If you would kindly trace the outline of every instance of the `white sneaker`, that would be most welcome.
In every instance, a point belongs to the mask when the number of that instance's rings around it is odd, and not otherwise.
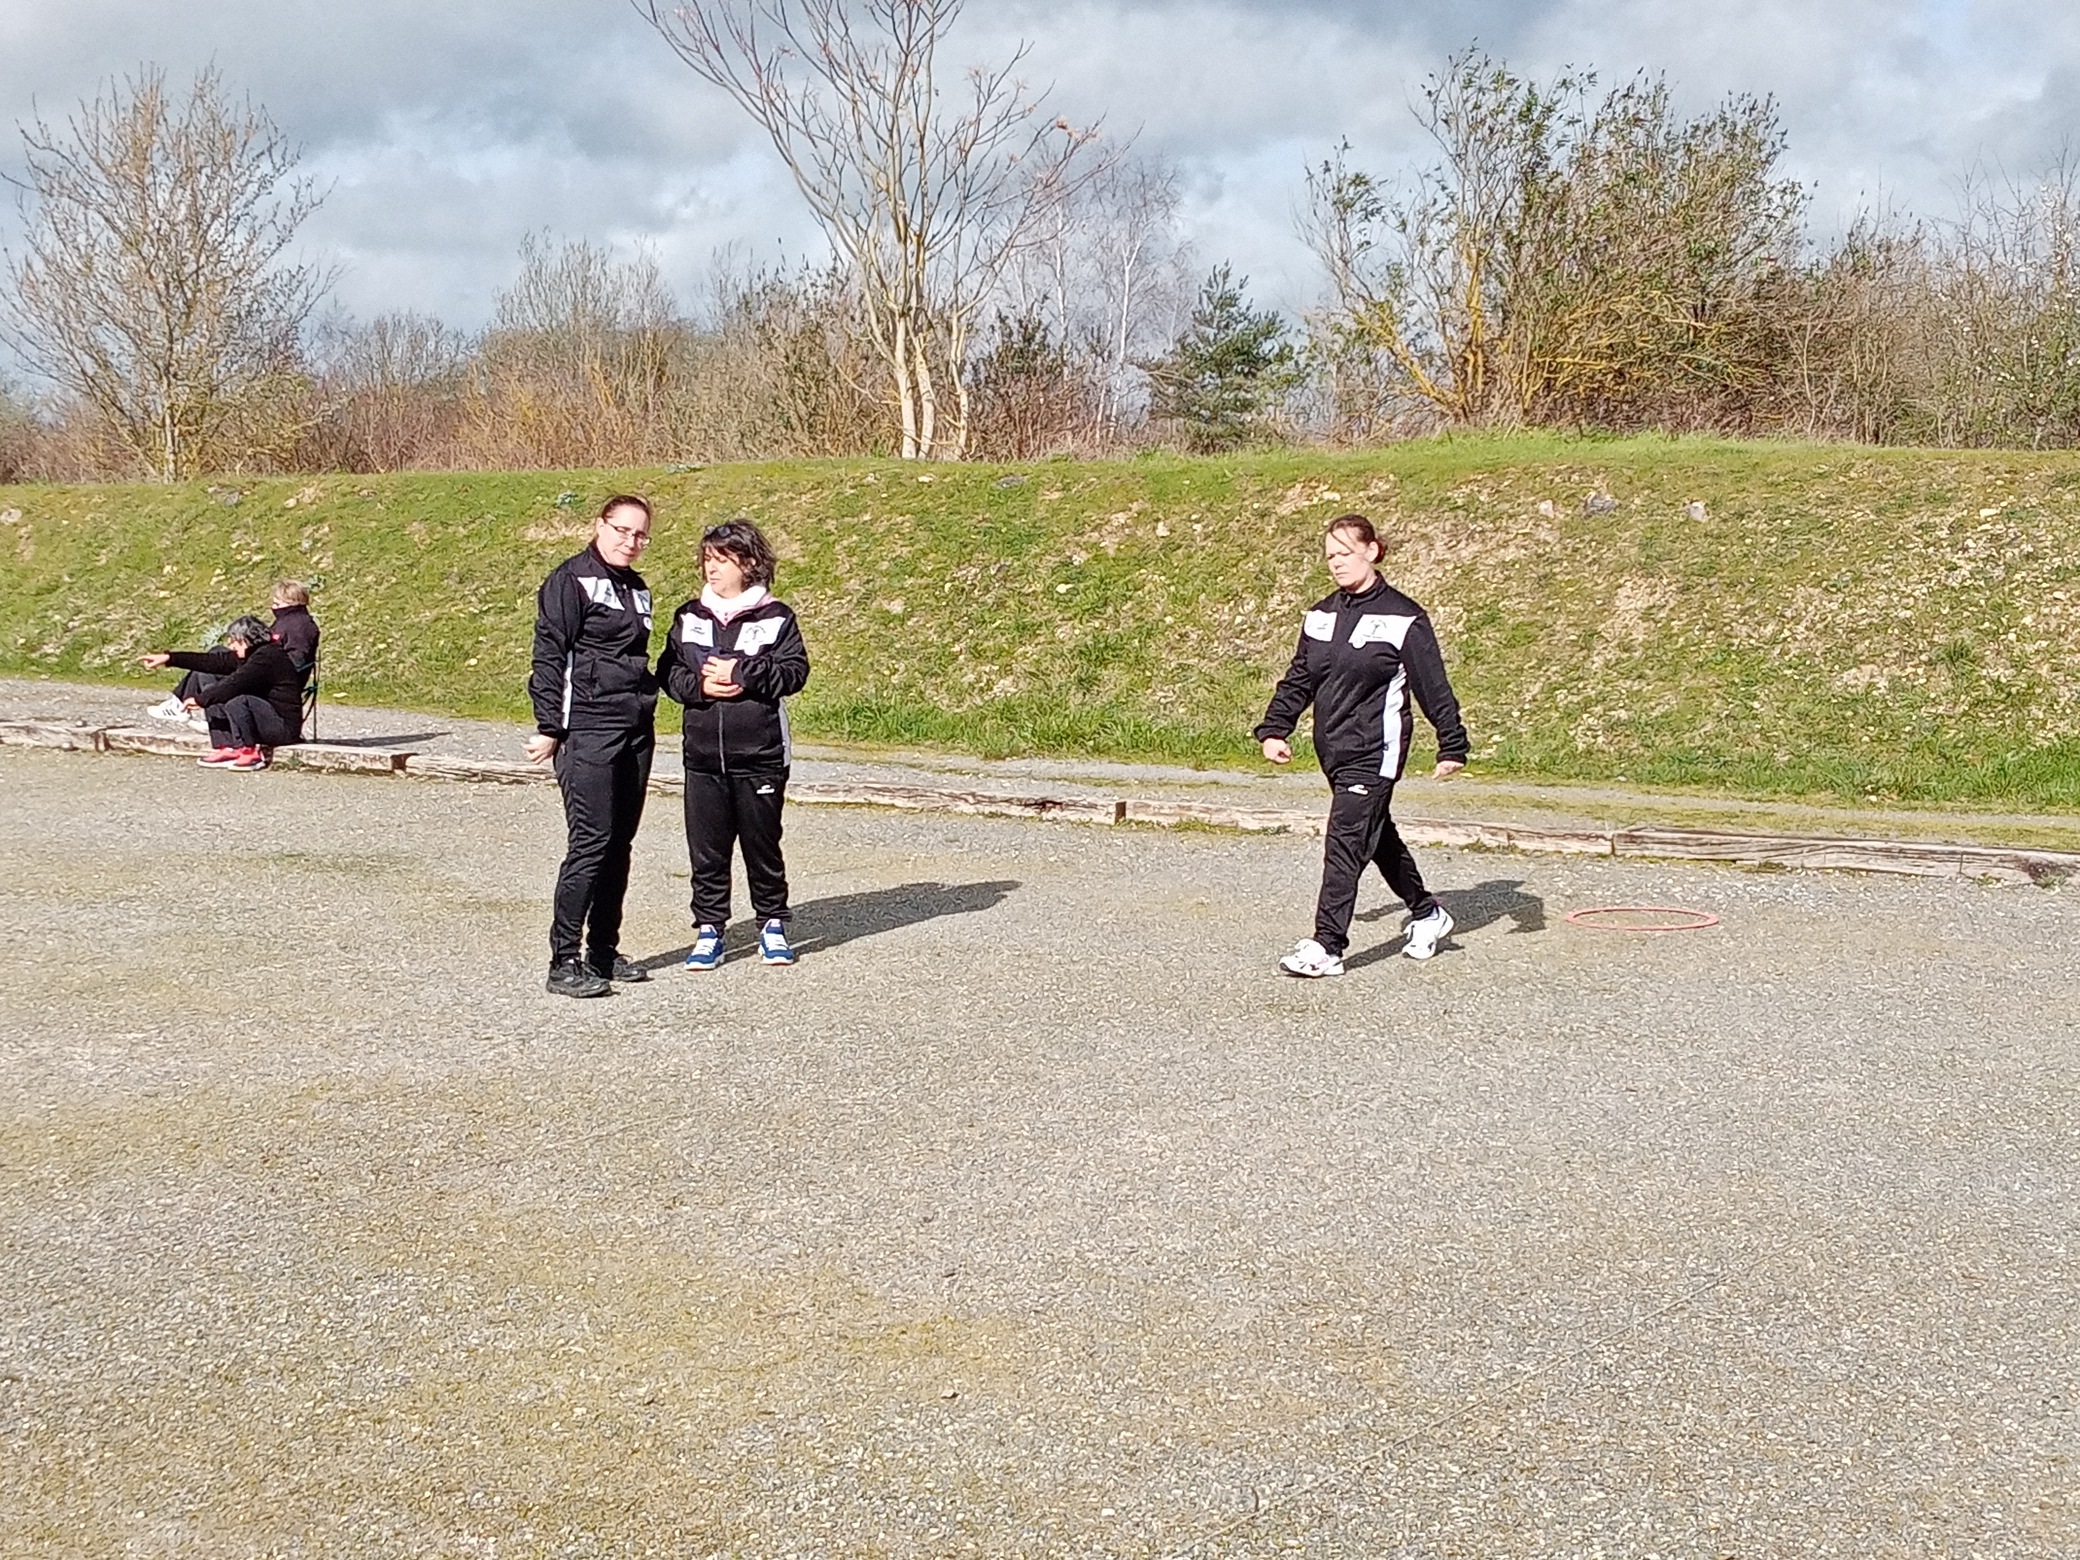
[[[149,707],[146,712],[150,718],[166,721],[186,721],[188,712],[182,702],[176,695],[169,695],[162,701]]]
[[[1305,978],[1316,978],[1342,976],[1345,972],[1342,957],[1330,954],[1314,939],[1303,939],[1295,945],[1294,949],[1279,960],[1280,968],[1290,975]]]
[[[209,729],[207,716],[199,710],[186,714],[186,723],[195,731],[207,733]]]
[[[1427,960],[1435,954],[1440,943],[1454,930],[1455,922],[1441,904],[1425,915],[1410,921],[1406,929],[1407,940],[1402,952],[1408,959]]]

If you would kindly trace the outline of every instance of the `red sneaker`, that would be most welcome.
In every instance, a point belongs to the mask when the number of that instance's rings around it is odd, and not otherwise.
[[[246,747],[238,750],[229,765],[232,769],[244,771],[262,770],[268,767],[271,761],[271,750],[259,747]]]
[[[208,753],[197,760],[198,764],[205,767],[227,767],[233,764],[243,750],[233,747],[214,747]]]

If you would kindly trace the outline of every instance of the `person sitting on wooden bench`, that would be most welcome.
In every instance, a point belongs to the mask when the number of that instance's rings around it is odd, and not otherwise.
[[[273,748],[301,741],[303,674],[265,623],[251,615],[239,617],[224,630],[224,648],[194,652],[150,652],[141,658],[146,667],[174,666],[188,671],[207,673],[216,679],[189,703],[204,713],[211,740],[211,751],[198,761],[204,766],[256,771],[268,767]]]
[[[309,588],[301,581],[283,577],[273,585],[271,636],[287,653],[308,683],[317,658],[320,630],[309,610]],[[202,693],[217,679],[210,672],[188,671],[170,697],[150,707],[147,713],[158,720],[189,721],[200,728],[205,724],[195,713]]]

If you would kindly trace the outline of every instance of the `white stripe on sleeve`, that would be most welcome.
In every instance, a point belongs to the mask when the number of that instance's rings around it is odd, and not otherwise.
[[[1398,776],[1402,758],[1402,718],[1406,705],[1407,674],[1405,667],[1397,670],[1386,691],[1382,706],[1383,755],[1380,773],[1391,778]]]

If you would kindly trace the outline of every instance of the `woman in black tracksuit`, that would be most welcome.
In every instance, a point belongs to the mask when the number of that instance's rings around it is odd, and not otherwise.
[[[530,761],[553,764],[566,815],[567,847],[554,890],[548,992],[578,998],[605,996],[613,984],[645,981],[646,967],[620,956],[620,937],[633,843],[642,815],[653,754],[656,689],[648,663],[653,614],[652,593],[634,565],[651,540],[652,512],[642,497],[622,493],[607,500],[595,522],[591,545],[554,568],[539,589],[529,690],[538,728],[525,747]]]
[[[723,961],[723,931],[730,911],[732,855],[740,848],[764,963],[789,964],[795,960],[785,929],[792,918],[782,849],[782,814],[792,752],[784,700],[806,686],[809,658],[793,611],[770,594],[776,559],[770,544],[755,525],[739,518],[708,530],[702,541],[703,592],[674,612],[655,675],[671,697],[684,705],[685,818],[692,877],[692,915],[697,935],[685,963],[692,969],[713,969]]]
[[[1330,522],[1324,541],[1325,561],[1339,589],[1308,611],[1294,656],[1255,732],[1266,758],[1281,765],[1291,760],[1290,736],[1310,702],[1315,708],[1314,741],[1332,792],[1314,934],[1280,960],[1282,970],[1299,977],[1340,976],[1360,878],[1367,863],[1376,864],[1410,911],[1405,955],[1426,960],[1454,927],[1450,915],[1426,886],[1390,815],[1391,792],[1402,773],[1414,728],[1410,694],[1438,733],[1439,779],[1463,768],[1470,745],[1432,627],[1422,607],[1386,583],[1376,571],[1382,545],[1369,519],[1352,513]]]

